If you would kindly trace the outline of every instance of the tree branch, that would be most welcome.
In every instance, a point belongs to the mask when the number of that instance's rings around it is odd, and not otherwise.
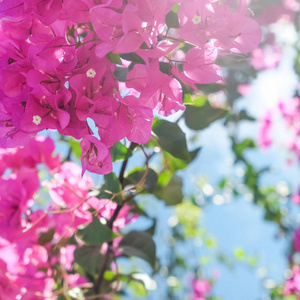
[[[127,159],[123,161],[120,172],[119,176],[119,180],[122,186],[123,186],[124,180],[124,175],[126,167],[128,163],[128,159]],[[138,146],[139,145],[135,143],[131,143],[129,147],[130,150],[132,150]]]
[[[108,244],[107,252],[106,252],[103,263],[100,268],[98,277],[94,285],[94,292],[96,296],[99,292],[104,278],[104,274],[109,264],[111,254],[113,254],[112,246],[113,244],[111,240]],[[122,204],[118,204],[112,216],[108,222],[107,223],[108,228],[112,229],[114,221],[117,219],[119,213],[126,201],[125,200]],[[119,180],[122,186],[123,186],[124,182],[124,174],[128,163],[128,159],[127,159],[123,161],[120,172],[119,176]],[[139,145],[135,143],[131,143],[129,149],[132,150]]]

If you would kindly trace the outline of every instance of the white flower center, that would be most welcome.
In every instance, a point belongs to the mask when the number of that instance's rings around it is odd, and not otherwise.
[[[40,124],[42,119],[41,118],[40,116],[36,115],[34,116],[33,117],[33,123],[37,125],[39,125]]]
[[[197,15],[196,15],[192,18],[192,22],[196,25],[200,23],[201,21],[201,17]]]
[[[95,70],[91,68],[86,72],[87,77],[92,78],[94,78],[96,74]]]

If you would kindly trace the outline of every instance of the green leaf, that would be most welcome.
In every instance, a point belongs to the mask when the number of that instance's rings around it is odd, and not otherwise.
[[[178,159],[166,152],[164,152],[164,166],[173,173],[178,170],[185,169],[188,165],[188,163],[194,160],[199,152],[201,148],[198,148],[193,151],[189,152],[190,156],[190,160],[188,161]]]
[[[78,245],[78,243],[76,239],[75,233],[69,238],[68,243],[70,245]]]
[[[240,111],[239,116],[239,121],[245,120],[249,121],[253,121],[257,120],[253,117],[249,115],[248,114],[245,110],[241,110],[243,111]]]
[[[172,75],[171,74],[172,65],[170,63],[164,62],[159,62],[159,70],[163,73],[168,75]]]
[[[199,223],[199,222],[201,215],[201,209],[196,205],[191,202],[187,201],[184,202],[176,206],[175,211],[178,218],[179,223],[183,224],[185,227],[196,228]]]
[[[159,175],[158,182],[159,187],[164,186],[166,186],[170,181],[174,173],[168,169],[165,170]]]
[[[216,246],[216,240],[213,238],[207,238],[205,241],[205,245],[209,248],[215,248]]]
[[[59,294],[57,298],[57,300],[71,300],[73,299],[69,296],[64,294]]]
[[[69,43],[72,43],[71,37],[75,38],[75,26],[73,25],[70,29],[68,26],[67,30],[67,34],[66,37]]]
[[[115,54],[111,52],[109,52],[106,56],[111,62],[115,64],[122,65],[122,62],[120,56],[117,54]]]
[[[121,58],[131,62],[141,64],[145,64],[145,62],[143,58],[137,54],[135,53],[125,53],[120,55]]]
[[[96,246],[87,245],[83,245],[75,249],[74,254],[74,261],[79,265],[86,271],[91,274],[93,274],[97,273],[102,259],[102,256],[100,252],[101,248],[101,246],[100,245]]]
[[[146,232],[152,236],[154,235],[156,228],[156,219],[153,219],[153,225],[151,226],[146,230],[144,231]]]
[[[130,288],[135,292],[138,297],[148,296],[147,295],[147,291],[143,283],[144,282],[142,282],[138,280],[131,280],[129,283],[129,288]]]
[[[202,106],[187,106],[184,115],[186,125],[191,129],[195,130],[199,130],[203,129],[207,127],[213,122],[221,118],[225,115],[226,111],[226,110],[218,108],[213,108],[208,101]]]
[[[166,186],[161,186],[157,188],[154,192],[155,196],[160,199],[165,201],[166,205],[175,205],[181,203],[183,198],[182,189],[183,184],[182,183],[182,179],[176,175],[174,175]]]
[[[256,266],[258,262],[258,258],[254,256],[248,256],[247,259],[247,263],[250,267],[254,267]]]
[[[208,94],[215,93],[221,90],[224,90],[224,86],[216,83],[211,83],[213,84],[196,84],[196,85],[199,90],[207,95]]]
[[[74,153],[77,158],[80,158],[82,151],[81,147],[80,146],[80,142],[76,140],[72,139],[71,139],[68,141],[71,148],[72,153]]]
[[[144,232],[132,231],[123,238],[119,245],[124,255],[131,256],[135,256],[143,259],[146,261],[154,268],[156,259],[156,249],[155,244],[150,234]]]
[[[192,161],[196,158],[198,154],[201,149],[201,147],[197,148],[194,150],[190,152],[188,153],[190,153],[191,161]]]
[[[106,270],[104,274],[104,279],[108,281],[111,281],[115,279],[117,275],[116,274],[116,273],[109,270]]]
[[[196,107],[203,106],[204,106],[207,101],[207,97],[205,96],[200,96],[195,98],[191,98],[193,97],[189,94],[186,94],[184,97],[184,104],[189,105],[198,106]]]
[[[45,245],[47,243],[52,241],[55,231],[55,230],[56,229],[52,228],[50,229],[46,232],[45,233],[41,233],[41,234],[38,239],[38,244],[41,245]]]
[[[284,297],[283,300],[296,300],[299,298],[295,295],[288,295]]]
[[[146,190],[146,191],[151,192],[155,189],[157,183],[158,177],[158,176],[154,170],[150,168],[149,167],[148,172],[145,178],[145,181],[142,187]],[[125,178],[125,183],[126,185],[130,184],[134,185],[138,183],[143,177],[146,171],[147,170],[139,168],[134,170]]]
[[[185,105],[189,104],[193,104],[193,100],[192,99],[191,94],[187,94],[189,93],[185,94],[184,93],[183,101]]]
[[[105,225],[101,223],[98,217],[93,217],[93,221],[89,224],[83,229],[78,230],[77,234],[79,238],[83,240],[86,244],[93,245],[97,245],[113,240],[116,236],[110,228],[109,228]]]
[[[175,13],[177,13],[179,6],[179,4],[175,4],[172,8],[172,11]]]
[[[111,152],[112,161],[114,162],[120,160],[125,160],[129,158],[132,154],[132,150],[129,149],[124,146],[124,145],[119,142],[118,142],[112,147]]]
[[[200,259],[199,263],[201,263],[199,264],[203,266],[209,264],[211,261],[211,257],[209,256],[201,256]]]
[[[120,66],[116,66],[115,70],[114,71],[114,75],[119,82],[125,82],[126,80],[127,75],[129,70],[126,68]]]
[[[75,27],[73,24],[71,28],[68,27],[68,35],[74,38],[75,38]]]
[[[100,192],[97,196],[97,198],[102,199],[110,199],[120,204],[122,203],[122,199],[121,195],[118,195],[114,197],[113,194],[115,194],[121,192],[122,188],[119,180],[116,175],[113,172],[104,176],[105,181],[102,187]],[[105,192],[108,191],[110,192]]]
[[[189,161],[191,158],[187,146],[186,139],[185,135],[181,129],[178,124],[169,122],[164,120],[155,119],[151,128],[158,138],[158,142],[161,148],[169,153],[175,157],[180,159]]]
[[[234,251],[234,255],[237,260],[244,260],[246,255],[244,249],[240,248],[236,248]]]
[[[225,178],[224,178],[220,181],[219,186],[222,190],[227,184],[228,182],[229,181]]]
[[[178,170],[183,169],[185,169],[188,165],[188,163],[184,160],[179,159],[174,157],[170,154],[168,152],[164,152],[164,166],[173,173]]]
[[[172,9],[166,16],[165,20],[166,24],[168,27],[169,28],[180,28],[180,24],[179,23],[177,13],[172,11]]]
[[[255,142],[251,139],[246,139],[239,143],[235,143],[233,140],[233,143],[232,147],[235,154],[238,160],[243,158],[243,152],[248,148],[252,148],[250,149],[256,148]]]
[[[146,216],[146,217],[148,216],[146,212],[140,207],[138,206],[136,202],[133,199],[127,202],[127,204],[131,207],[130,212],[134,214],[138,214],[140,216]]]

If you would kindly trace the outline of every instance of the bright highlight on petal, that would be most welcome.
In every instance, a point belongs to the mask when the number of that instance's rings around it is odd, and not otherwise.
[[[96,74],[95,70],[91,68],[86,72],[87,77],[92,78],[94,78]]]
[[[41,118],[40,116],[36,115],[34,116],[33,117],[33,123],[37,125],[39,125],[40,124],[42,119]]]

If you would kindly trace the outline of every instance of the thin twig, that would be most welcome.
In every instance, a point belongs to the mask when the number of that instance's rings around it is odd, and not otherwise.
[[[103,263],[100,268],[99,274],[94,286],[94,291],[96,295],[99,293],[104,277],[104,274],[109,264],[111,254],[113,255],[112,245],[112,241],[110,241],[109,243],[108,241],[108,246],[106,254]],[[118,215],[124,204],[124,201],[122,204],[118,204],[115,210],[113,215],[109,221],[107,223],[108,228],[112,229],[114,221],[117,219]],[[122,186],[123,186],[124,182],[124,174],[128,163],[128,159],[125,159],[122,164],[119,176],[119,180]],[[132,150],[138,145],[136,143],[131,143],[129,149]]]

